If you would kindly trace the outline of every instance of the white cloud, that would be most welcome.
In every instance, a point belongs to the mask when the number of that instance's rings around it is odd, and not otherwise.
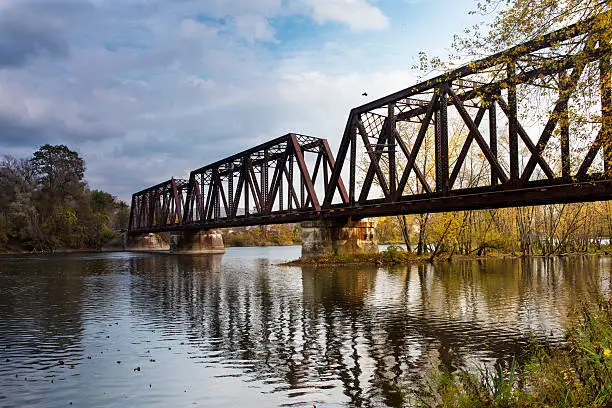
[[[282,0],[199,0],[196,3],[201,12],[202,12],[215,17],[222,17],[240,14],[255,14],[265,16],[272,16],[277,14],[282,8]]]
[[[210,40],[214,38],[217,34],[217,29],[206,24],[196,21],[192,19],[186,19],[180,22],[179,31],[182,38],[190,40]]]
[[[237,35],[252,43],[258,40],[265,41],[276,41],[275,37],[275,33],[273,29],[270,25],[267,19],[260,15],[250,14],[240,15],[235,17],[234,22]]]
[[[188,86],[194,88],[198,89],[203,90],[209,89],[214,86],[214,81],[201,78],[194,75],[191,75],[186,78],[183,79],[183,83]]]
[[[367,101],[360,94],[367,90],[370,99],[412,84],[414,80],[408,73],[396,70],[384,71],[388,66],[365,70],[354,62],[367,60],[362,55],[342,54],[348,49],[346,40],[284,52],[261,42],[283,41],[280,30],[276,34],[269,22],[280,13],[281,0],[229,1],[209,0],[184,2],[105,0],[86,13],[75,17],[84,27],[64,35],[70,50],[64,57],[55,59],[32,57],[16,69],[0,69],[0,146],[5,153],[23,154],[25,145],[33,152],[41,143],[64,143],[83,154],[87,162],[87,177],[94,188],[102,188],[125,199],[135,190],[203,165],[256,144],[292,131],[328,138],[334,150],[339,142],[349,109]],[[383,27],[387,20],[378,9],[363,0],[309,0],[312,10],[299,14],[313,16],[319,23],[338,22],[356,30]],[[34,7],[25,14],[45,18],[44,12]],[[290,7],[283,12],[284,18],[293,18],[298,11]],[[203,13],[218,16],[220,20],[197,18]],[[231,10],[241,10],[238,16]]]
[[[305,0],[312,10],[313,19],[320,24],[330,22],[334,22],[346,24],[354,31],[372,30],[387,28],[388,24],[388,20],[380,9],[368,3],[367,0]]]

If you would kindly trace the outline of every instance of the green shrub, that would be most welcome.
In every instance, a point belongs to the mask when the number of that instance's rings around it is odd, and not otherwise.
[[[564,344],[555,347],[539,344],[535,344],[522,364],[517,364],[515,360],[507,367],[496,365],[490,370],[485,368],[476,373],[460,370],[454,373],[442,370],[431,375],[422,385],[421,389],[410,396],[417,406],[436,407],[588,407],[605,407],[612,406],[612,299],[598,297],[596,302],[584,306],[580,311],[578,322],[574,327],[568,330]]]

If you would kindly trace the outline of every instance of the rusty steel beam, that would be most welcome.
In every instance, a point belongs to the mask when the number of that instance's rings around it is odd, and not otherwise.
[[[350,207],[338,206],[322,210],[318,212],[311,209],[303,212],[273,212],[269,214],[250,217],[240,216],[233,219],[225,219],[213,220],[204,224],[196,224],[176,225],[168,227],[155,227],[129,231],[135,234],[149,232],[180,231],[284,223],[290,223],[321,219],[354,219],[401,214],[411,214],[445,212],[467,210],[515,207],[559,203],[587,202],[612,199],[612,180],[594,180],[588,182],[557,184],[552,184],[544,180],[531,187],[514,190],[505,190],[493,187],[465,189],[457,190],[446,196],[439,194],[430,195],[424,194],[416,195],[412,198],[391,203],[381,200],[364,205],[358,205]]]

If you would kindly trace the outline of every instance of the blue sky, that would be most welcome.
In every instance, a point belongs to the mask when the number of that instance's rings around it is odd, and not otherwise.
[[[104,189],[126,200],[135,191],[173,176],[183,177],[188,171],[284,133],[297,132],[327,138],[335,151],[350,108],[417,82],[416,73],[410,71],[419,50],[435,55],[445,55],[454,35],[479,18],[467,14],[475,5],[474,0],[11,0],[0,0],[0,153],[26,157],[44,143],[65,144],[79,152],[87,162],[86,178],[92,188]]]

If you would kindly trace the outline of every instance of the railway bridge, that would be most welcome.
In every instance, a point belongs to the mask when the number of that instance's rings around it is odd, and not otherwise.
[[[326,139],[290,133],[190,172],[189,180],[171,179],[133,194],[128,232],[133,248],[150,248],[155,233],[171,232],[171,250],[190,252],[223,252],[223,241],[216,229],[282,223],[302,223],[304,237],[303,256],[329,251],[338,253],[376,251],[371,222],[362,221],[368,217],[605,200],[612,198],[612,101],[610,33],[598,19],[610,19],[608,13],[561,29],[352,109],[335,157]],[[476,157],[479,169],[476,175],[473,170]]]

